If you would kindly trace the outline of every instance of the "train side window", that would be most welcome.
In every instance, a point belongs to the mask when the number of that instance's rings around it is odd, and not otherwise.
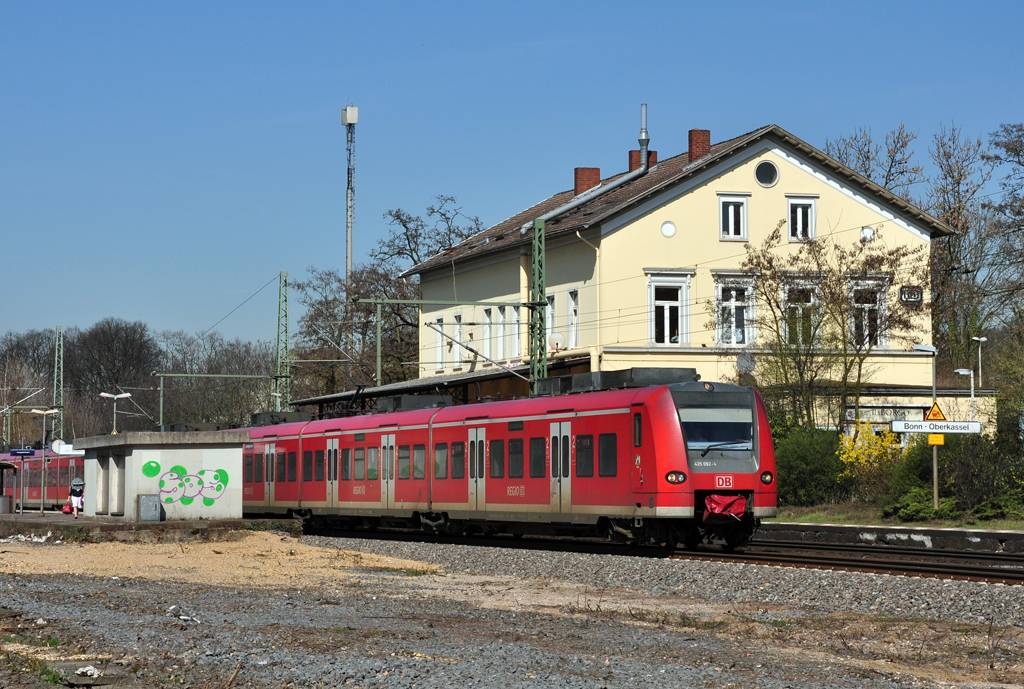
[[[59,484],[62,488],[69,485],[68,477],[69,471],[69,467],[59,467]]]
[[[530,478],[545,478],[546,474],[546,440],[542,437],[535,437],[530,439]]]
[[[253,479],[253,454],[244,454],[243,477],[243,483],[252,483]]]
[[[79,464],[81,465],[76,465],[75,470],[75,477],[80,478],[84,480],[84,464]]]
[[[307,482],[311,482],[313,479],[313,451],[303,451],[302,481]]]
[[[353,451],[353,478],[360,481],[365,480],[365,448],[355,448]]]
[[[436,443],[434,453],[434,465],[435,469],[434,478],[439,479],[443,479],[447,478],[448,470],[448,447],[447,443]]]
[[[351,448],[343,448],[341,451],[341,480],[347,481],[352,479],[351,470]]]
[[[594,458],[593,435],[578,435],[576,439],[576,477],[592,477],[594,473]]]
[[[490,467],[489,474],[491,478],[504,478],[505,449],[503,439],[490,440]]]
[[[469,443],[469,455],[470,477],[471,479],[476,478],[476,448],[477,450],[476,442],[471,440]]]
[[[641,447],[642,443],[642,417],[641,413],[634,413],[633,420],[633,431],[634,439],[633,437],[634,447]]]
[[[58,487],[58,476],[56,471],[47,471],[47,487]]]
[[[379,449],[376,447],[370,447],[368,450],[367,475],[367,480],[378,480],[378,459]]]
[[[410,479],[410,445],[403,445],[398,447],[398,479]]]
[[[413,479],[424,479],[426,474],[426,459],[425,444],[415,444],[413,447]]]
[[[264,457],[262,453],[256,453],[254,460],[254,471],[253,482],[258,483],[262,483],[264,480]]]
[[[451,448],[451,479],[460,479],[465,478],[465,442],[453,442]]]
[[[552,477],[558,477],[560,473],[560,468],[559,453],[560,445],[558,436],[551,436],[551,457]]]
[[[508,447],[508,474],[509,478],[523,478],[524,474],[524,442],[522,438],[514,438],[509,440]]]
[[[324,462],[324,458],[325,450],[318,450],[314,452],[314,480],[318,482],[323,481],[325,477]]]
[[[617,476],[617,438],[615,433],[610,434],[600,434],[598,440],[598,475],[602,477],[613,477]]]
[[[289,452],[287,455],[287,482],[297,482],[297,452]]]

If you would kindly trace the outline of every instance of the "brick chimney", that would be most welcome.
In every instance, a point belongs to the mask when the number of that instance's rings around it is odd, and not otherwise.
[[[630,172],[640,168],[641,163],[639,150],[629,150],[629,165],[628,169]],[[657,151],[648,150],[648,168],[653,167],[657,162]]]
[[[710,154],[710,130],[692,129],[689,132],[689,162],[693,162]]]
[[[577,196],[599,185],[601,180],[600,168],[594,168],[578,167],[574,169],[574,194]]]

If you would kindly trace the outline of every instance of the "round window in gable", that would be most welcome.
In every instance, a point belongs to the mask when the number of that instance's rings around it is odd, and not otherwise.
[[[661,232],[665,238],[669,238],[673,237],[676,232],[676,227],[673,222],[669,221],[665,221],[661,226]]]
[[[779,176],[779,171],[775,164],[769,161],[762,161],[755,167],[755,176],[758,183],[764,187],[769,187],[773,186],[777,183]]]

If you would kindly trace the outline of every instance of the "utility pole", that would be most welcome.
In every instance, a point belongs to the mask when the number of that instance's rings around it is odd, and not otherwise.
[[[58,411],[53,422],[53,432],[56,438],[64,439],[63,413],[64,405],[64,378],[63,371],[64,349],[63,342],[64,342],[62,325],[57,325],[55,335],[55,350],[52,407]]]
[[[540,379],[547,377],[547,352],[546,333],[547,329],[546,318],[547,307],[545,261],[545,222],[542,218],[533,221],[533,233],[531,257],[531,275],[529,301],[533,306],[530,312],[529,337],[530,383],[530,396],[538,395]]]
[[[358,108],[350,105],[341,110],[341,121],[346,129],[347,155],[346,219],[346,271],[345,275],[346,297],[351,298],[351,284],[353,265],[353,252],[352,248],[353,236],[354,216],[355,138],[355,126],[358,122]],[[351,353],[352,343],[349,309],[345,308],[345,331],[344,338],[346,349]]]
[[[281,271],[279,278],[279,304],[277,334],[277,354],[274,383],[275,411],[282,411],[282,406],[286,411],[290,402],[289,335],[288,290],[288,271]]]

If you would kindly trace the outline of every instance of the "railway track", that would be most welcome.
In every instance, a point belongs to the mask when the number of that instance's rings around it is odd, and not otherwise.
[[[740,550],[729,552],[709,548],[692,551],[677,551],[670,556],[676,559],[691,559],[819,569],[834,571],[848,571],[937,578],[1017,585],[1024,584],[1024,555],[1020,554],[882,546],[827,544],[811,544],[800,542],[755,542]]]
[[[832,544],[814,544],[786,541],[755,541],[735,551],[727,551],[717,546],[703,546],[696,550],[676,550],[672,552],[652,547],[631,547],[596,539],[571,539],[536,536],[517,539],[499,536],[439,536],[410,531],[386,530],[371,531],[331,529],[316,532],[325,536],[439,543],[533,550],[560,550],[591,553],[736,563],[925,577],[1017,585],[1024,584],[1024,554],[880,546]]]

